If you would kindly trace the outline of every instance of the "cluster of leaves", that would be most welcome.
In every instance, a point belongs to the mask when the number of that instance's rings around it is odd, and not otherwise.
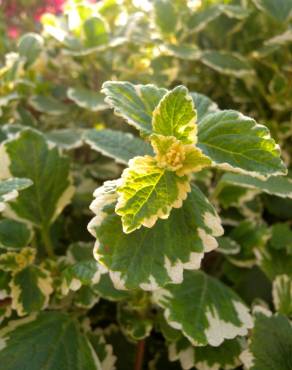
[[[289,169],[292,156],[291,81],[292,0],[252,0],[216,1],[156,0],[149,2],[122,0],[85,1],[69,0],[60,15],[44,14],[41,20],[41,32],[25,33],[16,42],[6,40],[1,47],[0,120],[0,370],[40,370],[208,369],[292,370],[292,231],[291,227],[292,185]]]

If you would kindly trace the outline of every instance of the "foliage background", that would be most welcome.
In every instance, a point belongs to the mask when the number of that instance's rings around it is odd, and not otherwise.
[[[107,0],[98,2],[62,1],[43,2],[32,0],[1,2],[0,141],[12,140],[8,160],[16,165],[9,171],[14,177],[32,179],[34,186],[21,191],[7,213],[2,213],[0,224],[0,314],[3,339],[9,322],[40,312],[52,311],[49,326],[43,315],[31,333],[61,327],[67,321],[64,345],[71,354],[72,369],[98,368],[89,348],[88,341],[97,353],[103,369],[140,369],[175,369],[196,367],[202,369],[248,368],[261,370],[276,369],[282,370],[291,369],[292,330],[290,325],[292,286],[292,185],[290,181],[266,183],[212,169],[196,174],[196,183],[217,208],[226,233],[219,240],[219,248],[204,257],[202,269],[232,288],[254,312],[273,312],[270,321],[263,313],[258,313],[255,329],[239,345],[225,341],[226,348],[194,347],[180,334],[166,323],[159,308],[152,304],[149,293],[144,291],[125,292],[116,290],[106,274],[98,283],[95,263],[92,257],[93,240],[86,228],[93,215],[89,208],[94,190],[105,181],[118,178],[125,167],[125,162],[112,160],[122,154],[114,152],[104,128],[138,135],[109,109],[100,90],[106,80],[125,80],[139,84],[149,83],[170,89],[182,83],[191,91],[206,95],[222,109],[235,109],[266,125],[281,148],[282,156],[289,170],[291,165],[292,89],[291,17],[292,5],[291,0],[253,0],[215,1],[157,0],[150,6],[141,2]],[[42,358],[31,359],[26,356],[34,342],[21,346],[18,342],[27,335],[15,329],[15,338],[11,335],[10,352],[0,351],[0,369],[38,369]],[[61,352],[54,354],[50,369],[68,369]],[[47,345],[48,337],[56,338],[61,334],[57,330],[41,338],[31,334],[27,336]],[[241,353],[248,345],[257,362],[251,366]],[[1,179],[7,179],[4,162],[7,158],[1,153]],[[10,360],[14,352],[18,354],[19,362]],[[144,357],[143,365],[138,364],[143,351]],[[21,217],[21,221],[15,221],[15,214]],[[19,189],[31,184],[18,184]],[[227,352],[231,353],[231,358],[225,358]]]

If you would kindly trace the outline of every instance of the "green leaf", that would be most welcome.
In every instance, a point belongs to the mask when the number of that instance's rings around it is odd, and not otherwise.
[[[167,220],[159,220],[151,229],[143,228],[127,235],[123,231],[120,217],[114,213],[114,196],[108,193],[108,201],[100,188],[96,200],[92,203],[91,208],[97,215],[88,226],[91,233],[97,239],[94,251],[95,258],[108,269],[111,278],[116,288],[121,289],[132,289],[141,288],[145,290],[152,290],[171,282],[179,284],[183,281],[183,269],[198,269],[205,252],[209,252],[218,246],[215,237],[223,233],[219,218],[215,210],[198,188],[194,186],[191,192],[181,208],[173,210]]]
[[[95,16],[96,17],[89,18],[84,22],[83,27],[84,34],[85,38],[85,46],[91,48],[91,47],[95,47],[106,44],[109,42],[109,33],[107,25],[103,19],[99,17]]]
[[[47,226],[54,221],[57,216],[69,202],[74,192],[69,171],[69,159],[61,154],[56,147],[50,147],[42,134],[37,131],[30,129],[25,129],[12,139],[2,143],[0,158],[2,164],[1,168],[0,177],[7,177],[11,176],[20,177],[26,176],[33,181],[33,186],[27,189],[22,191],[17,200],[9,205],[10,211],[19,218],[26,220],[37,226]]]
[[[5,203],[10,201],[18,197],[19,194],[18,191],[25,189],[31,186],[33,182],[29,179],[23,178],[9,178],[11,179],[4,180],[0,180],[0,212],[2,212],[5,208],[6,207]],[[4,162],[2,162],[3,163],[2,165],[4,169]],[[1,174],[1,170],[0,173],[0,178],[2,177]],[[0,153],[0,157],[1,159],[1,155]]]
[[[273,300],[276,310],[280,313],[285,315],[289,317],[292,316],[292,277],[287,275],[278,275],[273,282]]]
[[[211,6],[201,11],[197,11],[192,14],[189,19],[188,23],[188,27],[192,33],[198,32],[202,30],[212,21],[218,17],[221,13],[220,7],[216,6]]]
[[[280,22],[284,22],[286,21],[291,17],[292,13],[292,1],[290,0],[253,0],[253,1],[257,7],[261,10],[265,12],[272,17]]]
[[[47,140],[53,143],[62,149],[66,150],[70,150],[78,148],[82,146],[83,144],[82,135],[82,131],[73,129],[62,129],[58,130],[52,130],[45,134]]]
[[[100,279],[98,283],[94,284],[94,286],[92,287],[94,291],[98,293],[100,297],[106,299],[110,301],[118,301],[126,299],[128,299],[130,295],[127,291],[123,290],[119,290],[115,288],[111,279],[108,273],[102,273],[100,277]]]
[[[25,247],[20,250],[21,251],[13,252],[8,252],[0,254],[0,268],[1,270],[15,273],[19,271],[20,271],[33,263],[35,259],[36,253],[36,249],[34,249],[29,247]]]
[[[273,316],[268,312],[263,311],[256,314],[255,326],[250,340],[249,349],[241,354],[241,359],[244,364],[246,369],[253,370],[273,370],[271,369],[291,370],[292,366],[292,359],[291,355],[292,351],[292,326],[288,319],[284,316],[279,314]]]
[[[158,27],[162,33],[168,34],[172,34],[175,33],[178,20],[178,16],[177,16],[175,7],[172,0],[155,0],[154,3],[154,8],[155,22]]]
[[[233,53],[225,51],[221,51],[209,50],[211,51],[206,51],[202,53],[201,60],[204,64],[218,72],[224,74],[233,76],[239,78],[245,78],[249,76],[253,76],[254,72],[252,68],[247,59],[237,53]]]
[[[183,60],[198,60],[201,56],[201,50],[196,46],[191,44],[187,44],[186,43],[182,44],[178,44],[180,45],[174,44],[165,44],[164,47],[168,54],[177,58],[179,58]]]
[[[75,88],[69,88],[67,91],[67,97],[71,100],[75,102],[79,107],[95,112],[102,111],[108,108],[108,106],[104,101],[104,96],[100,93],[81,87],[77,87]]]
[[[26,33],[19,39],[18,46],[18,51],[20,56],[25,57],[29,65],[30,65],[37,59],[41,52],[43,47],[44,42],[42,37],[38,34],[34,33]]]
[[[55,98],[51,96],[39,95],[34,95],[36,96],[32,96],[29,100],[29,104],[37,111],[51,115],[56,115],[56,116],[64,114],[68,112],[68,108],[66,105]]]
[[[49,302],[49,296],[53,291],[52,284],[52,280],[48,272],[44,269],[34,265],[30,265],[25,268],[14,275],[10,284],[12,301],[12,308],[17,311],[17,315],[21,316],[42,310],[42,309],[46,308]]]
[[[282,223],[275,223],[274,225],[273,223],[271,230],[271,234],[270,245],[275,249],[279,250],[283,249],[287,249],[288,253],[292,248],[292,231],[289,226],[288,224]]]
[[[103,84],[102,91],[106,96],[105,101],[114,109],[116,114],[123,117],[131,125],[137,128],[144,135],[150,135],[152,132],[152,114],[162,97],[166,94],[167,90],[166,89],[158,88],[153,85],[134,85],[128,82],[122,82],[108,81]]]
[[[118,321],[120,326],[123,333],[132,340],[138,341],[143,339],[149,336],[152,329],[153,323],[150,318],[141,316],[141,313],[133,309],[129,304],[125,303],[120,303],[118,306]]]
[[[239,5],[221,4],[220,8],[223,14],[230,18],[233,18],[241,20],[246,18],[250,13],[250,9],[247,8],[249,7],[244,7]]]
[[[197,112],[197,119],[198,125],[202,119],[205,115],[219,111],[219,109],[216,103],[211,100],[211,99],[204,95],[196,92],[190,92],[190,94],[194,102],[195,107]]]
[[[26,368],[32,370],[101,370],[101,366],[95,353],[86,336],[82,334],[78,323],[71,317],[65,313],[57,312],[43,312],[38,315],[32,315],[20,320],[10,322],[7,327],[0,331],[1,348],[0,355],[0,370],[17,370]]]
[[[232,339],[238,336],[244,336],[253,325],[253,323],[247,308],[233,291],[218,280],[207,275],[203,272],[199,271],[185,272],[183,282],[179,285],[169,285],[162,289],[155,291],[153,294],[154,301],[159,305],[165,309],[165,318],[171,327],[182,330],[183,334],[190,340],[193,345],[204,346],[208,344],[212,346],[218,346],[223,343],[224,339]]]
[[[179,177],[176,173],[163,168],[158,167],[155,159],[149,156],[143,157],[136,157],[129,162],[129,167],[123,172],[121,182],[117,189],[119,197],[116,207],[116,213],[122,217],[123,229],[125,233],[129,233],[143,226],[148,227],[152,227],[159,217],[164,219],[168,217],[172,208],[180,208],[190,189],[189,179],[188,176]]]
[[[32,237],[32,230],[25,224],[18,221],[13,220],[9,219],[4,219],[0,221],[0,247],[7,249],[20,249],[23,247],[27,247]]]
[[[270,136],[268,129],[264,126],[258,124],[252,119],[232,110],[227,110],[209,114],[202,119],[198,127],[198,147],[202,150],[204,154],[211,158],[216,166],[222,169],[247,174],[262,179],[272,176],[286,174],[286,168],[280,158],[280,151],[274,140]]]
[[[64,295],[68,294],[69,290],[77,291],[82,285],[92,285],[99,281],[100,277],[100,273],[97,262],[92,259],[90,260],[81,261],[70,266],[65,269],[62,273],[63,282],[62,285],[62,292]]]
[[[142,155],[153,155],[153,151],[150,145],[146,142],[136,137],[129,133],[125,133],[120,131],[108,130],[110,129],[98,130],[93,129],[87,131],[84,136],[85,141],[92,149],[97,151],[108,157],[115,159],[119,163],[128,164],[129,160],[137,156]]]
[[[230,184],[242,187],[247,188],[255,189],[265,193],[278,196],[284,198],[292,198],[292,182],[291,178],[282,176],[273,176],[265,180],[263,180],[246,175],[238,174],[233,174],[229,173],[223,175],[219,182],[217,186],[219,187],[218,192],[226,186]]]
[[[153,117],[152,121],[153,131],[156,134],[167,136],[173,136],[185,144],[196,143],[197,139],[196,134],[197,134],[196,119],[196,112],[192,98],[189,94],[187,89],[183,86],[177,86],[177,87],[165,94],[153,112]]]
[[[207,346],[201,347],[195,347],[185,338],[183,337],[176,342],[169,345],[169,357],[171,361],[179,360],[183,369],[189,369],[194,367],[197,369],[227,370],[236,368],[240,365],[239,356],[242,352],[243,346],[239,339],[226,340],[218,347]]]
[[[74,304],[76,307],[89,310],[90,309],[97,303],[98,303],[100,297],[99,297],[96,293],[91,287],[92,286],[87,286],[83,285],[77,292],[75,292],[73,300]]]
[[[241,248],[240,244],[238,243],[234,240],[228,237],[221,237],[217,239],[218,241],[218,246],[219,244],[217,251],[225,255],[235,255],[239,253]]]

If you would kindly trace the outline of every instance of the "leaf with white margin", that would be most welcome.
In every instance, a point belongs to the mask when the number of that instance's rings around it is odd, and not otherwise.
[[[154,11],[155,23],[156,25],[159,29],[162,34],[174,34],[176,31],[177,26],[178,22],[178,16],[176,8],[174,3],[170,0],[154,0],[153,4],[154,6]]]
[[[35,261],[36,253],[36,248],[26,247],[19,250],[21,251],[16,252],[13,251],[0,254],[0,269],[4,271],[7,271],[15,273],[22,270],[33,263]]]
[[[94,17],[88,17],[83,24],[83,34],[85,38],[84,42],[84,46],[88,48],[96,47],[107,44],[108,43],[110,39],[109,34],[109,28],[106,22],[101,17],[97,16],[92,16]]]
[[[239,174],[235,174],[227,173],[229,174],[224,174],[217,185],[218,189],[217,193],[221,191],[225,186],[230,184],[242,187],[247,188],[258,190],[265,193],[278,196],[284,198],[288,198],[292,199],[292,179],[287,176],[273,176],[265,180],[260,179],[246,175]]]
[[[80,107],[94,112],[102,111],[109,108],[108,103],[107,105],[104,101],[104,95],[100,93],[93,91],[83,87],[78,87],[74,88],[69,88],[67,91],[67,97]]]
[[[87,286],[83,285],[77,292],[75,292],[73,299],[73,303],[76,307],[89,310],[90,309],[97,303],[99,302],[100,297],[96,293],[91,287],[92,286]]]
[[[72,265],[67,267],[62,273],[62,286],[61,288],[64,295],[68,294],[69,290],[77,291],[83,285],[92,285],[98,282],[100,278],[100,271],[97,262],[92,259],[88,260],[80,261]]]
[[[18,197],[19,193],[18,192],[31,186],[33,182],[29,179],[23,178],[9,178],[11,179],[4,180],[0,180],[0,212],[1,212],[6,208],[5,203]],[[3,159],[0,154],[0,158],[2,159],[1,164],[4,169],[4,164]],[[1,170],[0,173],[1,175]]]
[[[97,354],[101,364],[102,370],[114,370],[116,369],[115,365],[117,358],[114,354],[113,351],[113,347],[112,345],[107,343],[102,330],[98,328],[94,332],[90,333],[87,334],[91,344]]]
[[[283,370],[291,370],[292,366],[292,359],[291,355],[292,351],[292,326],[288,318],[281,314],[273,315],[268,311],[260,310],[255,315],[255,324],[249,343],[249,347],[241,354],[240,358],[247,370],[272,370],[276,369]]]
[[[177,341],[169,345],[169,357],[170,361],[174,361],[179,360],[183,369],[186,370],[193,368],[200,370],[228,370],[237,368],[241,363],[238,356],[241,354],[243,348],[243,344],[240,339],[236,339],[226,340],[218,347],[207,346],[201,347],[194,347],[184,336]]]
[[[201,54],[201,50],[196,46],[192,44],[185,43],[183,44],[165,44],[163,47],[169,55],[185,60],[197,60],[200,58]]]
[[[239,78],[244,78],[249,77],[254,75],[254,71],[249,63],[247,59],[245,59],[242,55],[225,51],[209,50],[211,51],[206,51],[202,53],[201,59],[202,63],[220,73],[233,76]]]
[[[222,344],[225,339],[232,339],[238,336],[244,336],[253,325],[252,319],[249,313],[248,309],[234,291],[216,279],[200,271],[188,271],[184,273],[184,281],[179,285],[169,285],[162,289],[153,292],[153,301],[166,310],[164,314],[169,325],[176,329],[180,329],[193,345],[200,346],[204,346],[208,344],[212,346],[218,346]]]
[[[30,32],[25,34],[19,39],[18,44],[18,51],[20,56],[26,58],[28,65],[30,65],[34,63],[34,62],[38,57],[42,50],[44,45],[44,41],[40,34]]]
[[[131,340],[139,341],[149,336],[153,326],[153,320],[140,312],[132,308],[131,304],[124,302],[120,302],[118,305],[118,312],[117,316],[119,324],[123,333]]]
[[[0,248],[4,248],[10,250],[15,250],[20,249],[28,245],[31,240],[33,234],[31,229],[24,223],[17,221],[9,219],[4,219],[0,221]]]
[[[103,188],[98,189],[96,200],[92,204],[91,208],[97,215],[91,222],[88,227],[93,236],[97,239],[94,250],[94,257],[109,270],[109,274],[114,284],[117,289],[134,289],[141,288],[145,290],[153,290],[171,282],[179,284],[183,281],[183,269],[198,269],[205,252],[209,252],[217,247],[217,243],[214,237],[222,235],[223,231],[219,218],[214,208],[203,194],[197,187],[193,186],[191,192],[181,208],[173,210],[167,220],[159,220],[151,229],[143,228],[127,235],[123,231],[121,221],[119,216],[115,214],[114,209],[115,198],[113,193],[103,196]]]
[[[68,112],[68,106],[55,98],[51,96],[39,95],[34,95],[36,96],[32,96],[29,100],[29,103],[36,111],[56,116],[64,114]]]
[[[273,176],[286,174],[286,168],[281,159],[279,147],[271,137],[269,131],[265,126],[257,124],[256,121],[236,111],[230,110],[227,110],[209,114],[203,118],[198,126],[198,147],[202,150],[204,154],[211,158],[216,166],[221,169],[247,174],[258,178],[263,179]]]
[[[138,138],[133,136],[132,134],[119,131],[109,130],[111,129],[97,130],[93,129],[85,132],[84,137],[85,142],[94,150],[108,157],[113,158],[116,162],[124,164],[128,164],[129,160],[137,156],[149,155],[153,155],[153,151],[150,144]]]
[[[43,312],[37,315],[33,314],[25,318],[9,322],[9,324],[0,331],[0,370],[17,370],[26,368],[30,370],[63,370],[67,369],[74,370],[102,370],[100,363],[96,354],[86,335],[81,332],[81,328],[76,319],[64,313],[51,311],[52,312]]]
[[[292,12],[292,1],[290,0],[253,0],[253,1],[258,8],[277,20],[281,22],[283,22],[287,21],[290,16],[291,18]]]
[[[160,135],[169,136],[173,136],[184,144],[195,144],[197,140],[196,136],[197,132],[196,120],[197,116],[192,97],[190,96],[186,87],[182,86],[178,86],[165,94],[153,112],[152,124],[154,133]]]
[[[292,277],[284,274],[285,275],[278,275],[273,282],[273,291],[272,289],[273,296],[273,300],[275,307],[278,312],[283,314],[289,317],[292,315]]]
[[[35,265],[29,265],[14,275],[10,283],[12,302],[12,309],[17,311],[18,316],[22,316],[45,309],[48,305],[50,296],[53,291],[52,283],[52,279],[48,271]]]
[[[218,243],[218,247],[217,251],[225,255],[235,255],[239,253],[241,248],[240,244],[234,240],[229,237],[223,237],[220,237],[217,239]]]
[[[198,32],[202,30],[211,22],[215,19],[221,14],[221,10],[220,7],[216,6],[211,6],[201,11],[197,11],[193,13],[189,19],[188,24],[189,32],[194,33]]]
[[[1,163],[0,178],[6,178],[10,176],[15,176],[20,177],[25,176],[29,178],[33,181],[33,185],[29,188],[21,192],[16,201],[9,204],[9,215],[14,218],[18,218],[29,222],[39,227],[47,226],[52,223],[63,209],[70,201],[73,195],[74,191],[70,174],[70,165],[69,158],[63,155],[59,152],[58,148],[50,146],[43,135],[38,131],[31,129],[26,129],[21,131],[13,138],[2,143],[0,149],[0,159]]]
[[[60,129],[58,130],[52,130],[46,133],[45,135],[48,141],[61,148],[62,149],[66,150],[70,150],[78,148],[82,146],[83,144],[82,132],[81,130],[71,129]]]
[[[159,167],[156,160],[148,155],[143,157],[136,157],[129,161],[129,168],[125,169],[122,175],[120,183],[117,190],[119,196],[116,208],[116,212],[122,219],[123,229],[125,233],[129,233],[141,227],[142,225],[149,228],[153,226],[159,218],[165,219],[168,218],[172,208],[180,208],[188,193],[191,190],[189,176],[178,176],[175,172]]]
[[[213,112],[219,111],[218,105],[214,102],[208,97],[202,94],[195,92],[190,92],[190,94],[194,102],[195,107],[197,112],[197,123],[199,124],[202,118],[206,115],[210,113],[215,113]]]
[[[153,85],[135,85],[128,82],[107,81],[103,84],[101,92],[106,95],[105,101],[112,107],[117,115],[126,119],[129,124],[137,128],[144,135],[148,135],[152,133],[152,114],[162,97],[166,94],[167,90],[162,88],[158,88]]]
[[[239,20],[246,18],[251,12],[249,11],[251,10],[246,7],[245,7],[238,5],[221,4],[219,5],[221,12],[230,18],[241,19]]]
[[[97,293],[100,297],[110,301],[118,301],[122,300],[127,299],[131,296],[130,295],[127,291],[123,290],[119,290],[115,288],[111,279],[108,273],[102,273],[98,282],[92,286],[93,291]]]

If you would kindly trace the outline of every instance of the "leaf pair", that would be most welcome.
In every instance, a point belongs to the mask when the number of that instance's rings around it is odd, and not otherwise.
[[[121,185],[117,189],[119,196],[116,211],[122,218],[124,232],[129,233],[143,226],[152,227],[159,218],[167,219],[172,208],[180,208],[190,189],[190,173],[199,171],[203,168],[211,165],[211,160],[204,155],[195,145],[197,141],[196,112],[192,98],[185,87],[180,85],[163,96],[156,106],[152,100],[152,106],[148,108],[149,116],[144,119],[145,128],[142,132],[150,140],[156,156],[136,157],[130,160],[128,169],[123,172]],[[155,89],[154,87],[146,86],[135,91],[142,95],[139,101],[137,96],[131,108],[139,107],[144,95]],[[162,91],[158,89],[156,104],[161,95]],[[110,93],[105,83],[104,92]],[[131,84],[128,87],[131,93]]]
[[[212,165],[221,169],[247,174],[261,179],[265,179],[271,176],[285,174],[286,170],[279,156],[279,150],[266,127],[258,124],[252,119],[232,110],[218,111],[210,109],[203,115],[199,114],[199,119],[196,125],[197,114],[193,104],[198,100],[198,94],[189,94],[186,88],[179,86],[168,92],[164,89],[159,89],[152,85],[133,85],[127,82],[106,82],[103,87],[103,92],[107,95],[106,102],[115,109],[115,113],[122,116],[132,125],[139,129],[142,135],[151,142],[156,156],[134,157],[129,163],[129,168],[124,171],[121,183],[117,190],[119,198],[115,211],[121,216],[124,232],[129,233],[143,226],[152,227],[159,218],[168,218],[172,208],[180,207],[190,191],[190,174]]]

